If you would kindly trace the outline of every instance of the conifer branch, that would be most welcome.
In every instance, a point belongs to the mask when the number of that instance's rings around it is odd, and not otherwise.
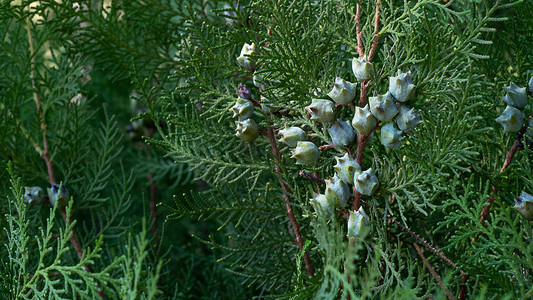
[[[369,62],[372,61],[376,51],[380,36],[379,31],[380,9],[380,0],[377,0],[374,27],[374,39],[369,53],[368,60]],[[372,132],[365,135],[357,134],[357,139],[356,160],[359,165],[362,166],[363,155],[365,150],[366,144],[368,138]],[[369,89],[368,79],[361,82],[360,96],[359,103],[358,102],[359,107],[364,107],[366,106]],[[354,185],[353,194],[353,199],[351,209],[356,211],[360,208],[362,195],[356,190]],[[358,40],[358,52],[361,47],[362,50],[362,41],[360,45],[359,36],[360,38],[360,31],[359,29]],[[360,29],[360,16],[359,14],[359,18],[355,17],[357,22],[356,27]],[[357,8],[356,17],[359,12],[360,15],[360,9],[359,4],[357,4]],[[358,54],[361,56],[361,53]]]
[[[36,82],[37,74],[35,62],[35,55],[36,53],[34,47],[32,34],[31,21],[28,16],[26,25],[30,55],[31,69],[31,80],[35,104],[39,115],[40,126],[43,139],[43,148],[42,157],[46,163],[48,175],[48,180],[51,185],[56,183],[52,162],[49,153],[49,146],[46,133],[47,128],[42,109],[41,108],[40,94],[39,94]],[[71,230],[70,235],[71,233],[70,241],[79,259],[82,260],[84,250],[83,249],[74,231]],[[60,213],[68,229],[71,224],[71,220],[65,208],[61,208]],[[85,263],[84,267],[87,272],[91,273],[91,269],[87,263]],[[104,299],[102,292],[98,291],[99,295]]]
[[[151,216],[152,226],[151,231],[153,239],[154,248],[154,252],[157,253],[158,251],[158,241],[157,232],[158,228],[157,223],[157,185],[154,179],[154,173],[149,173],[147,177],[148,181],[150,184],[150,202],[149,206],[151,211]],[[147,138],[152,138],[153,134],[153,129],[150,128],[146,128],[145,131]],[[146,149],[148,149],[150,145],[146,144]]]
[[[522,141],[523,135],[527,129],[529,123],[525,122],[525,123],[519,132],[515,141],[510,149],[506,154],[506,158],[499,172],[500,174],[508,168],[512,162],[514,157],[518,151],[523,149]],[[480,216],[482,225],[486,227],[486,220],[488,219],[492,205],[495,200],[498,193],[498,189],[495,185],[492,190],[492,193],[487,200],[483,208]],[[462,283],[459,292],[458,299],[462,299],[466,298],[467,288],[466,284],[469,279],[469,275],[464,274],[462,279]],[[533,117],[533,112],[531,112],[530,117]]]
[[[362,1],[358,1],[356,5],[356,14],[355,18],[356,26],[356,30],[357,48],[356,48],[360,58],[364,58],[364,47],[362,42],[361,23],[361,11],[360,2]]]
[[[444,254],[440,253],[437,249],[428,242],[423,239],[417,234],[409,229],[393,218],[387,215],[383,211],[369,203],[361,199],[360,201],[365,205],[370,208],[375,210],[387,218],[387,220],[396,224],[401,229],[412,237],[420,243],[427,249],[432,252],[444,261],[454,268],[458,270],[462,274],[466,274],[461,270],[448,258]],[[323,185],[326,185],[325,181],[302,170],[299,174],[303,177]],[[343,209],[339,211],[347,218],[349,216],[347,212]]]
[[[380,10],[380,0],[377,0],[374,27],[374,38],[371,47],[368,57],[368,61],[372,61],[373,58],[376,52],[380,37],[379,30]]]
[[[285,204],[289,219],[293,227],[293,231],[295,235],[298,246],[301,252],[303,249],[304,243],[301,235],[300,230],[299,224],[296,219],[291,205],[290,204],[290,198],[289,194],[291,193],[290,188],[285,184],[281,178],[279,178],[279,182],[283,190],[283,198],[286,202]],[[267,135],[269,139],[272,150],[272,152],[276,158],[276,164],[275,168],[278,178],[283,172],[279,164],[281,162],[282,156],[278,149],[273,128],[268,128]],[[309,276],[314,277],[314,272],[312,267],[310,258],[309,254],[309,250],[306,250],[304,254],[304,260],[306,268],[306,271]],[[272,123],[268,122],[267,123],[268,126],[272,126]]]
[[[423,261],[426,267],[432,275],[442,289],[443,289],[450,300],[454,300],[455,298],[451,292],[446,288],[445,287],[440,277],[435,271],[427,260],[423,254],[423,250],[415,243],[413,243],[413,246],[416,250]]]

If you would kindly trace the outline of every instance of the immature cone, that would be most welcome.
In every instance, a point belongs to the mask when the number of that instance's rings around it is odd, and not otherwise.
[[[523,115],[521,111],[511,106],[507,106],[503,113],[495,120],[499,123],[504,127],[504,132],[516,132],[520,131],[524,121]]]
[[[349,104],[355,98],[356,92],[356,88],[357,84],[346,81],[339,77],[337,77],[333,88],[327,95],[332,98],[337,104]]]
[[[354,187],[357,191],[363,195],[369,196],[373,194],[377,189],[379,185],[379,182],[375,174],[373,173],[372,168],[367,169],[369,170],[363,171],[356,171],[354,175]]]
[[[247,119],[243,121],[237,121],[235,122],[236,126],[236,133],[235,135],[241,139],[243,141],[249,143],[253,142],[259,135],[259,129],[257,124],[251,119]]]
[[[524,108],[527,104],[528,101],[526,93],[526,88],[521,88],[512,82],[511,82],[510,86],[502,88],[507,92],[505,96],[503,97],[503,101],[507,103],[510,107],[511,106],[520,110]]]
[[[237,63],[241,66],[246,69],[251,70],[255,68],[255,63],[249,57],[249,55],[251,55],[255,54],[255,43],[249,44],[245,43],[242,49],[239,57],[237,57]]]
[[[347,237],[357,237],[360,235],[362,228],[369,225],[369,218],[362,207],[361,207],[356,211],[350,211],[350,215],[348,221]]]
[[[263,80],[263,75],[257,74],[254,73],[253,78],[253,84],[257,87],[262,90],[264,90],[265,86]]]
[[[312,99],[312,103],[309,106],[305,107],[306,111],[311,115],[310,119],[315,121],[324,123],[325,122],[330,122],[334,120],[335,116],[335,109],[334,104],[331,100],[317,99]]]
[[[331,203],[324,194],[316,194],[316,196],[312,199],[311,200],[311,204],[314,208],[316,212],[319,217],[325,216],[327,218],[331,217],[332,214],[335,208],[334,204]]]
[[[285,127],[285,129],[279,131],[279,132],[282,136],[282,137],[279,141],[284,143],[288,145],[290,147],[296,147],[298,141],[303,141],[306,139],[306,135],[305,131],[298,127]]]
[[[528,85],[530,94],[531,93],[533,93],[533,75],[530,79]]]
[[[515,198],[515,204],[514,208],[527,220],[529,221],[533,221],[533,196],[523,191],[521,195],[521,196]]]
[[[339,118],[328,130],[333,143],[336,148],[349,145],[351,143],[355,140],[355,132],[348,121],[343,121]]]
[[[25,187],[24,200],[25,203],[33,205],[36,204],[40,204],[44,202],[44,192],[42,188],[40,187],[34,186],[36,187]]]
[[[368,61],[366,55],[362,58],[353,58],[352,63],[352,70],[355,76],[359,82],[370,79],[370,77],[372,70],[372,63]]]
[[[389,77],[389,91],[395,99],[399,102],[405,102],[414,96],[417,87],[413,84],[410,71],[406,73],[402,73],[399,69],[396,77]]]
[[[356,107],[354,116],[352,120],[352,125],[357,131],[361,135],[365,135],[373,131],[377,124],[377,120],[370,111],[368,104],[364,108]]]
[[[356,161],[356,160],[350,157],[348,153],[344,153],[346,154],[342,157],[335,157],[337,163],[334,168],[338,177],[343,181],[348,184],[354,184],[354,175],[356,171],[361,171],[361,167]]]
[[[229,17],[225,17],[226,24],[227,24],[231,26],[237,25],[235,23],[239,21],[232,19],[236,17],[236,12],[229,9],[238,9],[238,5],[237,1],[233,1],[233,6],[232,6],[227,3],[224,4],[224,9],[226,9],[223,14]]]
[[[314,143],[305,141],[298,141],[296,148],[291,150],[293,154],[291,157],[297,159],[296,164],[309,165],[313,165],[319,160],[320,153],[317,147]]]
[[[268,114],[279,111],[279,108],[274,108],[270,105],[271,101],[262,95],[260,97],[261,108],[264,113]]]
[[[245,120],[252,116],[254,110],[254,106],[252,102],[248,100],[242,98],[238,98],[234,106],[229,109],[233,112],[233,118],[238,117],[239,120]]]
[[[386,122],[390,121],[393,117],[397,115],[399,111],[391,95],[388,91],[385,95],[379,95],[376,97],[368,97],[369,102],[369,106],[372,113],[375,118],[382,121],[382,122]]]
[[[396,128],[395,127],[394,123],[388,123],[382,127],[381,130],[381,140],[383,145],[388,148],[395,149],[399,148],[402,144],[404,138],[402,135],[402,131],[401,131]]]
[[[405,105],[399,105],[399,112],[397,116],[396,114],[395,120],[397,125],[400,130],[407,134],[411,134],[414,132],[414,128],[422,122],[420,115],[414,112],[414,109],[410,109]]]
[[[342,207],[346,206],[347,202],[350,197],[350,190],[348,185],[344,182],[336,175],[333,177],[326,181],[326,186],[325,195],[329,201],[337,207]]]
[[[60,185],[56,183],[53,183],[51,187],[47,189],[49,200],[52,206],[55,206],[57,202],[57,207],[61,209],[65,207],[68,203],[70,196],[69,192],[67,190],[64,185]]]

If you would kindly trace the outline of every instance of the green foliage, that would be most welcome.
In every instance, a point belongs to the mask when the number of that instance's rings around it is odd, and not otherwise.
[[[272,298],[276,299],[443,298],[465,292],[469,298],[530,298],[533,294],[533,234],[531,224],[513,209],[514,199],[523,191],[533,194],[533,151],[520,146],[509,165],[503,168],[507,152],[522,134],[507,134],[494,120],[505,108],[503,88],[512,82],[525,87],[533,73],[531,54],[533,40],[532,1],[424,1],[270,0],[209,1],[205,0],[57,1],[0,1],[0,178],[5,183],[0,189],[0,209],[6,217],[0,220],[0,298],[221,299]],[[382,146],[379,126],[362,151],[355,142],[339,149],[330,147],[329,123],[311,121],[305,109],[313,97],[325,99],[337,76],[355,83],[350,61],[358,56],[358,17],[364,54],[375,51],[368,91],[359,93],[352,105],[337,105],[336,118],[351,121],[356,102],[385,93],[398,70],[411,72],[417,93],[408,103],[424,120],[397,150]],[[321,181],[333,176],[334,157],[360,153],[362,170],[373,169],[379,179],[379,191],[360,202],[370,218],[359,237],[346,237],[347,218],[354,196],[346,207],[319,215],[309,200],[325,190]],[[298,126],[307,133],[306,139],[320,147],[320,158],[314,166],[295,164],[290,147],[275,140],[283,126]],[[247,88],[255,108],[252,118],[259,126],[260,136],[250,144],[235,135],[236,123],[229,110]],[[24,204],[26,186],[49,187],[54,178],[72,195],[67,208]],[[255,62],[255,69],[244,69],[235,61],[245,43],[255,43],[256,51],[247,58]],[[523,115],[528,116],[533,108],[530,94]],[[264,88],[253,83],[260,74]],[[489,215],[483,212],[492,198]],[[415,250],[422,246],[425,258]]]

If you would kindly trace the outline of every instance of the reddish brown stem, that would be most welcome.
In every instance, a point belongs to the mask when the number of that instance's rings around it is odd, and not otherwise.
[[[355,18],[356,26],[356,31],[357,47],[356,49],[358,53],[360,58],[364,58],[364,47],[362,42],[361,23],[361,9],[359,1],[356,5],[356,14]]]
[[[37,111],[39,115],[40,126],[43,140],[43,150],[42,157],[44,160],[47,167],[48,180],[51,185],[56,183],[52,162],[49,153],[49,145],[47,139],[46,130],[47,128],[43,113],[40,106],[40,94],[39,94],[36,82],[37,75],[35,63],[35,53],[31,31],[31,24],[30,20],[27,20],[27,30],[31,64],[31,82]],[[70,241],[80,260],[82,259],[83,254],[83,250],[74,231],[70,230],[69,234],[71,234]],[[67,227],[71,225],[70,221],[67,217],[66,209],[61,207],[60,212]],[[84,267],[87,272],[91,272],[89,265],[84,263]],[[98,291],[99,295],[104,298],[102,291]]]
[[[432,275],[442,289],[444,289],[446,294],[450,300],[454,300],[455,298],[451,292],[446,288],[445,287],[440,277],[435,271],[427,260],[423,254],[423,250],[415,243],[413,243],[413,245],[416,250],[423,261],[426,267]]]
[[[291,193],[290,189],[281,178],[283,172],[279,164],[281,161],[282,156],[278,149],[274,131],[272,128],[269,128],[267,133],[273,153],[276,159],[276,163],[275,170],[279,178],[279,182],[284,192],[283,197],[286,203],[285,204],[289,219],[293,227],[293,231],[295,235],[297,244],[301,252],[303,249],[304,243],[300,232],[300,228],[299,224],[296,219],[291,205],[290,204],[290,198],[289,194]],[[307,275],[314,277],[314,272],[312,267],[308,249],[304,254],[304,259]],[[269,126],[272,126],[271,122],[266,124]]]
[[[518,151],[522,149],[521,146],[521,139],[527,128],[528,124],[527,121],[523,126],[518,135],[517,138],[510,149],[506,154],[506,158],[499,172],[500,174],[509,167],[514,157]],[[486,202],[487,205],[483,207],[480,217],[482,226],[486,226],[486,220],[488,219],[492,205],[495,200],[498,193],[497,187],[495,185],[492,190],[492,193],[489,197]],[[458,299],[462,299],[466,298],[467,288],[466,283],[469,279],[469,275],[464,274],[462,279],[462,283],[459,292]],[[533,117],[533,112],[531,112],[530,117]]]
[[[154,248],[154,252],[157,253],[158,251],[158,242],[157,231],[158,227],[157,222],[157,185],[155,181],[153,181],[153,177],[154,177],[153,173],[149,173],[147,178],[150,183],[150,205],[152,226],[151,231],[153,239]],[[149,128],[145,128],[145,135],[150,139],[153,135],[153,129]],[[146,144],[147,155],[149,155],[148,149],[149,145]]]
[[[368,57],[368,61],[372,61],[373,58],[376,52],[378,43],[380,38],[379,31],[380,11],[380,0],[377,0],[374,24],[374,37]]]
[[[319,150],[329,149],[331,148],[335,148],[334,144],[331,141],[330,143],[323,145],[319,147]]]

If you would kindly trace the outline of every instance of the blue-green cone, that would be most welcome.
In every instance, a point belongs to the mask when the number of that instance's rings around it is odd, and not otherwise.
[[[514,208],[527,220],[529,221],[533,221],[533,196],[523,191],[521,195],[521,196],[515,198],[515,204]]]
[[[524,117],[521,111],[511,106],[507,106],[503,113],[495,120],[499,123],[504,127],[504,132],[519,132],[522,127],[524,121]]]

